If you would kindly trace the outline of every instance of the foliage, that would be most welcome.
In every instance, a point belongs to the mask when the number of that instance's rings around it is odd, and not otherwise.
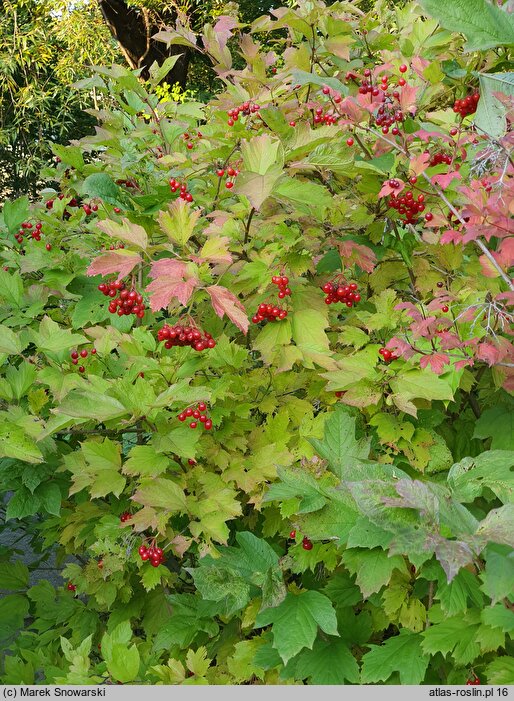
[[[200,38],[180,23],[167,31],[166,41],[202,46],[226,88],[208,103],[160,101],[154,91],[161,72],[156,65],[146,86],[122,66],[102,67],[80,86],[106,97],[95,134],[53,149],[60,162],[41,171],[49,186],[32,206],[26,197],[4,202],[0,223],[2,240],[0,283],[1,490],[9,495],[5,519],[27,529],[35,551],[48,558],[56,542],[65,585],[55,588],[45,580],[31,586],[17,549],[1,551],[0,586],[10,593],[0,603],[4,645],[2,683],[295,684],[462,684],[476,676],[489,683],[513,684],[513,408],[512,279],[514,177],[511,99],[499,89],[483,92],[475,115],[460,116],[451,107],[494,76],[510,76],[509,47],[492,54],[475,38],[472,53],[463,54],[466,38],[442,28],[415,3],[391,10],[384,1],[366,13],[345,2],[326,5],[317,1],[275,11],[239,35],[232,17],[222,15]],[[288,313],[267,321],[258,308],[269,303]],[[258,43],[268,33],[283,50],[279,58]],[[231,48],[236,42],[246,66],[233,68]]]

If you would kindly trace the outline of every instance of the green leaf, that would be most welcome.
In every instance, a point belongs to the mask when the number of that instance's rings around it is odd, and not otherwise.
[[[511,407],[505,405],[499,404],[484,411],[475,423],[473,438],[483,439],[492,438],[491,447],[492,450],[514,450],[514,412]]]
[[[480,98],[474,120],[474,124],[478,131],[486,134],[494,139],[498,139],[504,136],[507,130],[507,119],[508,107],[495,96],[495,93],[500,93],[510,98],[514,98],[514,73],[496,73],[492,74],[480,74]]]
[[[169,574],[169,572],[167,568],[161,565],[157,567],[143,567],[141,582],[146,591],[150,591],[160,584],[162,580],[162,577]]]
[[[506,546],[490,546],[487,553],[486,566],[485,571],[481,576],[483,581],[482,590],[491,598],[493,605],[505,598],[514,598],[514,551]]]
[[[107,395],[88,390],[74,389],[65,397],[60,404],[54,411],[57,413],[76,418],[93,419],[97,421],[119,418],[128,414],[128,410],[116,399]]]
[[[17,633],[23,626],[24,620],[27,616],[29,612],[29,601],[26,596],[15,594],[11,594],[0,598],[0,643],[4,643]]]
[[[150,67],[149,72],[150,76],[148,83],[153,87],[159,85],[173,68],[178,60],[183,54],[176,54],[166,58],[160,66],[156,61]]]
[[[157,478],[153,480],[143,480],[139,488],[131,498],[137,503],[147,506],[166,509],[166,511],[184,512],[186,507],[185,495],[183,489],[177,484],[170,479],[162,478]]]
[[[361,684],[374,684],[386,680],[395,672],[399,673],[401,685],[417,685],[423,681],[429,662],[429,656],[424,653],[422,647],[422,638],[420,634],[403,631],[397,636],[389,638],[379,646],[368,646],[372,649],[362,657],[362,669]]]
[[[231,616],[238,611],[245,607],[250,598],[250,586],[237,572],[224,566],[219,568],[216,564],[211,566],[202,566],[188,570],[192,575],[196,587],[204,599],[212,601],[221,602],[222,606],[219,612],[225,616]]]
[[[387,552],[378,548],[371,550],[364,550],[348,549],[343,553],[342,560],[349,572],[356,575],[356,582],[365,597],[377,592],[390,581],[393,571],[397,568],[400,572],[407,573],[407,569],[403,557],[396,555],[389,557]]]
[[[295,344],[306,354],[330,353],[330,343],[325,330],[327,323],[326,319],[314,309],[304,309],[295,312],[292,317],[292,333]]]
[[[314,213],[318,219],[322,219],[326,211],[332,204],[332,197],[327,189],[323,186],[308,180],[300,180],[295,178],[284,176],[276,186],[273,191],[273,195],[276,199],[287,202],[293,203],[298,210],[306,214],[310,214]]]
[[[39,326],[38,332],[33,331],[34,341],[40,350],[55,353],[63,350],[67,350],[78,345],[87,343],[88,339],[84,336],[79,334],[74,334],[68,329],[63,329],[54,321],[49,316],[45,316]]]
[[[341,479],[346,478],[356,462],[366,461],[369,457],[370,447],[370,438],[355,439],[355,419],[347,414],[344,409],[336,409],[328,418],[325,424],[325,431],[323,440],[312,438],[308,439],[319,456],[328,461],[330,469]]]
[[[34,463],[41,463],[43,460],[43,456],[34,439],[28,436],[22,428],[6,420],[0,421],[0,457],[11,457],[25,462]]]
[[[514,16],[496,5],[485,0],[446,0],[442,2],[438,0],[420,0],[420,4],[426,12],[436,18],[445,29],[464,34],[467,40],[465,51],[484,50],[501,46],[509,46],[514,44]]]
[[[82,185],[81,191],[83,195],[93,198],[97,198],[114,205],[118,205],[122,204],[120,201],[121,190],[107,173],[93,173],[86,178]]]
[[[65,146],[53,143],[51,146],[54,154],[59,157],[62,162],[80,171],[84,168],[84,162],[81,149],[77,146]]]
[[[336,614],[329,599],[318,591],[303,591],[297,595],[289,593],[278,607],[266,609],[258,614],[255,624],[255,628],[260,628],[272,624],[273,646],[279,653],[284,663],[293,657],[305,647],[312,649],[317,633],[318,625],[326,634],[338,636]]]
[[[0,589],[7,590],[17,590],[26,589],[29,584],[29,571],[27,566],[19,560],[14,562],[4,562],[0,563]]]
[[[40,499],[42,508],[48,513],[52,515],[59,516],[61,507],[62,496],[58,484],[47,482],[38,487],[35,492]]]
[[[508,656],[499,656],[490,663],[486,668],[487,680],[489,684],[508,685],[514,685],[514,657]]]
[[[264,176],[270,171],[275,171],[282,168],[284,161],[284,156],[282,147],[280,141],[272,138],[270,134],[265,133],[242,142],[241,147],[244,169],[258,175]]]
[[[359,684],[360,678],[358,665],[346,643],[339,640],[332,640],[324,641],[317,639],[314,644],[312,650],[303,650],[295,661],[296,676],[300,678],[308,678],[311,684],[318,685],[342,685],[346,681],[352,684]]]
[[[157,477],[168,469],[171,463],[170,459],[166,455],[158,454],[153,445],[145,445],[141,446],[134,446],[129,453],[129,459],[123,464],[123,473],[130,475],[141,475],[147,477]]]
[[[24,346],[21,341],[19,334],[14,333],[10,328],[2,324],[0,327],[0,353],[13,354],[18,354],[22,351]]]
[[[8,503],[5,516],[6,521],[15,518],[20,519],[35,514],[40,507],[40,499],[36,494],[32,494],[27,488],[22,487],[12,496]]]
[[[444,377],[435,375],[430,369],[412,369],[410,370],[400,371],[390,382],[391,389],[404,400],[418,399],[435,400],[451,400],[453,397],[453,392],[449,383]]]
[[[514,503],[514,474],[512,470],[514,463],[514,451],[496,450],[484,452],[473,458],[466,458],[451,467],[448,477],[448,482],[456,497],[461,501],[470,502],[483,493],[484,489],[489,489],[504,503]]]
[[[480,624],[475,616],[471,617],[461,615],[448,618],[442,622],[432,625],[421,634],[423,638],[422,649],[427,654],[434,655],[439,652],[446,656],[449,652],[453,655],[455,662],[461,665],[470,664],[480,653],[480,647],[475,639]]]
[[[503,604],[504,603],[499,603],[492,607],[484,608],[481,613],[481,619],[484,623],[493,628],[500,628],[503,632],[508,633],[511,637],[514,632],[514,612]]]
[[[140,656],[137,648],[135,644],[130,647],[124,643],[114,643],[110,646],[108,656],[105,650],[106,646],[105,639],[107,635],[102,640],[102,649],[109,673],[116,680],[125,683],[132,681],[138,676],[140,663]]]
[[[18,308],[20,307],[23,297],[23,284],[21,275],[15,271],[12,275],[5,271],[0,271],[0,300],[4,300],[8,304]]]
[[[168,205],[168,210],[160,212],[158,218],[159,224],[162,230],[172,242],[174,242],[184,246],[193,234],[195,226],[200,216],[200,209],[193,210],[190,204],[180,198],[178,198]]]
[[[7,200],[4,201],[2,212],[5,224],[11,234],[15,234],[22,223],[29,218],[29,202],[28,197],[24,196],[13,201]]]

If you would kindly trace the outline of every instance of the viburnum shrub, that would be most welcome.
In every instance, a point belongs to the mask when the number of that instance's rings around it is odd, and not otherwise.
[[[349,3],[303,2],[261,18],[245,31],[228,15],[198,36],[182,25],[159,34],[163,41],[199,47],[211,60],[225,88],[208,103],[159,101],[153,90],[170,66],[155,67],[146,85],[124,67],[104,68],[77,87],[109,96],[94,135],[53,150],[60,160],[41,173],[47,184],[36,203],[25,197],[3,205],[0,286],[1,481],[7,525],[28,535],[35,560],[61,569],[62,585],[30,580],[19,543],[1,549],[0,586],[11,592],[0,601],[4,683],[418,684],[514,683],[514,410],[513,282],[509,271],[514,261],[512,74],[505,72],[509,50],[481,52],[480,16],[464,39],[443,29],[416,4],[366,14]],[[505,10],[487,3],[482,20],[511,22]]]

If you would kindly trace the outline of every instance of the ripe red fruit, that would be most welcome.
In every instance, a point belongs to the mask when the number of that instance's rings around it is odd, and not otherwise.
[[[188,142],[186,145],[187,149],[191,150],[192,149],[194,148],[194,144],[192,142]]]
[[[213,425],[212,422],[212,420],[208,419],[207,419],[204,424],[205,429],[207,430],[211,430]]]
[[[295,531],[294,529],[290,531],[289,536],[290,539],[295,539],[296,537],[296,529]]]
[[[445,313],[449,311],[449,307],[446,305],[445,305],[441,307],[441,310]]]
[[[78,369],[80,373],[84,373],[85,371],[85,367],[80,365]]]
[[[47,243],[45,247],[47,251],[50,251],[52,248],[51,244]]]
[[[95,349],[94,347],[91,351],[91,354],[94,355],[97,353],[96,347]]]
[[[113,211],[118,214],[122,211],[121,210],[119,207],[114,207],[114,210]]]
[[[234,182],[232,181],[227,181],[226,184],[226,188],[229,189],[233,188],[234,184]]]
[[[75,586],[72,582],[68,582],[67,587],[68,590],[74,592],[76,591],[76,584]]]
[[[88,356],[88,351],[85,349],[84,349],[80,351],[80,355],[83,359],[84,358]]]
[[[223,177],[225,173],[224,169],[220,169],[216,170],[217,177]]]
[[[408,69],[408,66],[406,64],[402,64],[401,66],[400,64],[399,71],[402,73],[406,73]]]
[[[305,537],[302,542],[302,547],[303,549],[308,551],[312,550],[313,546],[312,542],[306,537]]]
[[[346,144],[350,147],[354,145],[354,139],[350,137],[350,138],[347,139]]]
[[[205,403],[204,402],[200,402],[198,405],[198,409],[202,412],[204,412],[206,409],[207,408]]]
[[[71,354],[71,358],[74,359],[78,359],[79,355],[77,351],[73,351]]]
[[[229,127],[230,127],[234,126],[234,122],[235,123],[233,119],[231,118],[227,120],[227,123]]]
[[[192,421],[189,425],[189,426],[191,429],[195,429],[197,427],[197,423],[196,421]]]
[[[433,214],[431,212],[427,212],[425,215],[425,219],[428,223],[429,222],[433,220]]]
[[[191,467],[192,466],[196,464],[196,461],[193,459],[188,459],[188,463]]]
[[[296,122],[294,121],[290,121],[289,124],[289,126],[294,127],[296,126]]]
[[[398,85],[403,87],[404,86],[406,85],[406,82],[404,78],[400,78],[398,81]]]

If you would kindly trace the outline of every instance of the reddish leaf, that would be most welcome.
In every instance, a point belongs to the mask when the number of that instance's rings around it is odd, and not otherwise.
[[[216,34],[221,48],[224,49],[226,45],[228,40],[231,38],[233,29],[238,26],[237,20],[230,16],[223,15],[219,17],[219,18],[214,28]]]
[[[401,108],[404,112],[409,112],[414,115],[416,111],[416,99],[419,88],[414,86],[409,85],[405,85],[400,92],[400,96],[399,100]]]
[[[337,243],[340,255],[346,265],[350,266],[354,264],[361,268],[364,271],[369,273],[373,272],[376,262],[376,255],[371,249],[365,246],[349,240]]]
[[[487,256],[483,255],[479,257],[482,273],[485,277],[492,278],[499,277],[500,274],[498,270],[493,264]],[[493,254],[493,256],[496,260],[498,258],[497,254]]]
[[[447,229],[442,235],[440,239],[440,244],[446,244],[451,243],[458,244],[462,243],[462,235],[459,231],[452,229]]]
[[[153,263],[150,275],[154,279],[146,288],[150,296],[150,308],[154,311],[167,307],[175,297],[182,304],[186,306],[194,290],[199,284],[199,280],[195,277],[187,274],[187,264],[181,261],[175,259],[166,258],[157,261]]]
[[[246,311],[244,307],[237,297],[224,287],[220,286],[210,286],[205,289],[210,295],[213,308],[216,314],[221,318],[226,314],[231,321],[246,335],[249,326],[249,322]]]
[[[443,373],[446,365],[450,364],[450,359],[448,355],[441,353],[433,353],[435,354],[426,355],[422,356],[420,360],[420,367],[424,369],[429,365],[431,369],[435,374],[439,375]]]
[[[448,173],[435,175],[431,178],[431,182],[440,186],[443,190],[447,188],[454,179],[462,179],[462,177],[458,171],[453,171]]]
[[[408,359],[414,355],[415,353],[411,345],[402,339],[395,336],[389,340],[389,341],[386,345],[387,349],[392,351],[398,356]]]
[[[474,360],[470,358],[465,358],[467,359],[461,360],[456,362],[454,367],[457,370],[463,369],[464,367],[471,366],[471,368],[474,364]]]
[[[123,249],[110,252],[93,259],[87,270],[87,276],[101,275],[105,275],[113,273],[118,273],[118,280],[127,276],[142,259],[137,253]]]
[[[498,347],[488,342],[482,342],[478,347],[477,354],[477,358],[486,362],[490,366],[496,364],[500,359],[501,353]]]
[[[389,179],[385,181],[378,195],[379,198],[391,195],[393,193],[397,194],[401,192],[405,187],[405,183],[401,179],[395,178],[394,180],[400,184],[399,187],[394,187],[396,188],[391,187]]]
[[[506,269],[514,265],[514,236],[510,236],[512,237],[505,238],[501,243],[499,251],[499,254],[497,258],[500,265]]]
[[[422,152],[418,155],[410,160],[409,169],[410,174],[418,176],[427,169],[431,157],[429,153]]]

